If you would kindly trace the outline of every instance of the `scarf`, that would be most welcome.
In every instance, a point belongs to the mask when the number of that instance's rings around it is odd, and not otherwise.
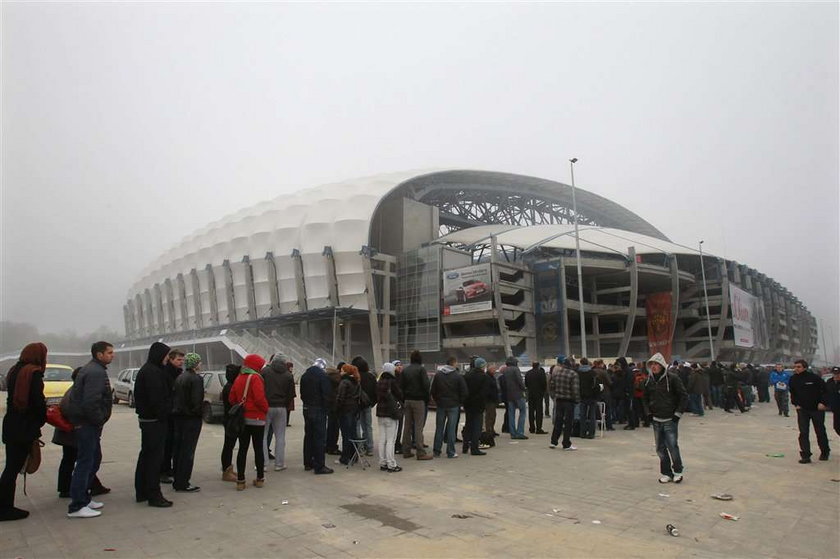
[[[22,351],[19,360],[16,364],[17,372],[12,403],[15,410],[22,413],[27,411],[30,401],[30,392],[32,377],[35,372],[43,372],[46,366],[47,348],[43,343],[37,342],[26,345]]]

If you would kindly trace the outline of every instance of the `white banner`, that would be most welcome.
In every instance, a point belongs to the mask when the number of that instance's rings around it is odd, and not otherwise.
[[[492,310],[491,272],[489,264],[482,264],[443,272],[443,315],[447,315]]]
[[[740,288],[730,284],[730,298],[735,346],[747,348],[760,348],[767,349],[768,341],[766,318],[763,304],[761,300]]]

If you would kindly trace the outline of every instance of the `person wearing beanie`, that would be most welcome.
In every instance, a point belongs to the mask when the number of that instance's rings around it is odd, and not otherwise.
[[[413,350],[410,355],[410,363],[403,371],[399,378],[400,387],[405,399],[404,405],[403,440],[403,458],[408,459],[414,456],[412,452],[412,441],[418,460],[428,460],[432,458],[431,454],[426,452],[424,441],[423,432],[430,392],[430,381],[426,370],[422,363],[422,354],[417,350]]]
[[[660,460],[660,483],[680,483],[683,479],[683,464],[678,443],[678,422],[688,406],[688,394],[678,374],[667,370],[667,363],[661,353],[656,353],[647,361],[647,370],[649,375],[644,388],[644,403],[651,416],[657,454]]]
[[[460,408],[467,398],[468,390],[464,377],[458,372],[457,359],[453,355],[447,359],[447,364],[438,369],[431,384],[431,396],[436,404],[436,425],[433,450],[435,456],[440,456],[445,442],[447,457],[454,458],[458,456],[455,451],[456,433]]]
[[[487,395],[490,390],[489,385],[492,381],[485,373],[487,362],[483,357],[476,357],[473,362],[473,366],[466,374],[464,378],[467,386],[467,396],[464,402],[464,408],[466,415],[466,424],[462,450],[465,455],[468,451],[475,456],[481,456],[487,454],[479,448],[481,435],[482,421],[487,399]]]
[[[305,471],[313,471],[315,475],[332,474],[333,470],[325,465],[326,435],[327,413],[333,400],[333,387],[325,369],[319,366],[316,360],[316,364],[308,368],[300,378],[300,394],[303,405],[304,428],[303,457]]]
[[[399,420],[403,414],[403,395],[399,387],[395,374],[396,368],[393,363],[386,363],[382,367],[382,372],[377,382],[377,399],[376,409],[377,421],[380,434],[378,451],[379,457],[380,470],[392,473],[399,472],[403,469],[396,464],[395,451],[396,436],[399,425]]]
[[[273,435],[275,445],[274,452],[274,471],[282,471],[286,469],[285,460],[285,439],[289,404],[296,396],[294,379],[287,366],[287,359],[282,353],[273,357],[270,363],[263,368],[261,372],[265,385],[265,392],[269,407],[266,418],[267,428],[264,434],[263,453],[270,461],[269,443]]]
[[[172,417],[174,422],[174,454],[173,461],[174,473],[173,490],[180,492],[194,492],[199,491],[199,487],[190,483],[196,449],[202,426],[202,412],[204,400],[204,384],[202,378],[198,374],[201,363],[201,357],[195,353],[187,353],[184,359],[185,371],[176,377],[174,385],[174,401]]]
[[[235,482],[237,478],[236,474],[233,470],[232,462],[233,450],[238,440],[236,436],[231,436],[226,428],[224,430],[225,436],[221,455],[222,481]],[[221,394],[221,398],[223,405],[223,424],[227,426],[231,405],[229,399],[229,395],[233,385],[241,370],[241,365],[229,364],[226,366],[225,375],[226,383],[223,388]]]
[[[244,359],[240,374],[234,382],[229,395],[229,404],[234,405],[240,403],[244,403],[245,426],[239,436],[239,445],[236,463],[237,471],[237,490],[241,491],[246,489],[245,474],[249,444],[253,444],[257,476],[253,483],[255,487],[261,488],[264,484],[264,460],[263,447],[266,416],[268,409],[268,403],[265,396],[265,388],[263,379],[259,372],[265,364],[265,360],[261,356],[254,354],[249,354]]]
[[[571,436],[574,420],[574,413],[575,407],[580,400],[580,380],[578,375],[572,368],[569,361],[562,355],[558,355],[558,364],[554,366],[548,388],[550,395],[555,402],[554,413],[554,423],[550,441],[550,448],[556,448],[562,435],[562,449],[569,451],[578,450],[571,442]]]
[[[506,404],[508,411],[509,423],[508,427],[512,439],[527,439],[528,437],[524,434],[525,422],[525,418],[527,411],[525,396],[526,388],[516,358],[511,356],[506,359],[505,366],[503,374],[505,381]],[[517,410],[519,414],[518,419],[516,418]]]
[[[160,471],[165,451],[166,436],[172,410],[172,392],[165,368],[168,362],[170,349],[166,344],[155,342],[150,347],[147,361],[138,371],[134,388],[135,408],[141,432],[141,448],[138,456],[135,474],[135,492],[136,502],[147,502],[150,507],[172,507],[172,502],[164,498],[160,489]]]

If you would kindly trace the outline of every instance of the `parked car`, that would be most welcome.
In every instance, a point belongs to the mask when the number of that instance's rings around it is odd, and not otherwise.
[[[44,394],[47,406],[59,404],[66,391],[73,385],[72,376],[73,368],[65,365],[47,364],[43,375],[44,385]]]
[[[204,384],[204,400],[202,408],[202,412],[203,418],[206,423],[220,422],[224,414],[224,408],[221,396],[222,390],[226,382],[225,371],[204,371],[199,373],[203,380]]]
[[[121,401],[126,401],[131,408],[135,408],[134,393],[134,386],[139,368],[129,368],[121,370],[112,384],[113,403],[117,404]]]

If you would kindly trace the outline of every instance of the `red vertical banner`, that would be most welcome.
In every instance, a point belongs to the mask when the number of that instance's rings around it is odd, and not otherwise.
[[[650,354],[661,353],[667,362],[670,362],[672,349],[671,333],[672,329],[672,296],[671,292],[649,294],[646,299],[647,325],[648,344]]]

